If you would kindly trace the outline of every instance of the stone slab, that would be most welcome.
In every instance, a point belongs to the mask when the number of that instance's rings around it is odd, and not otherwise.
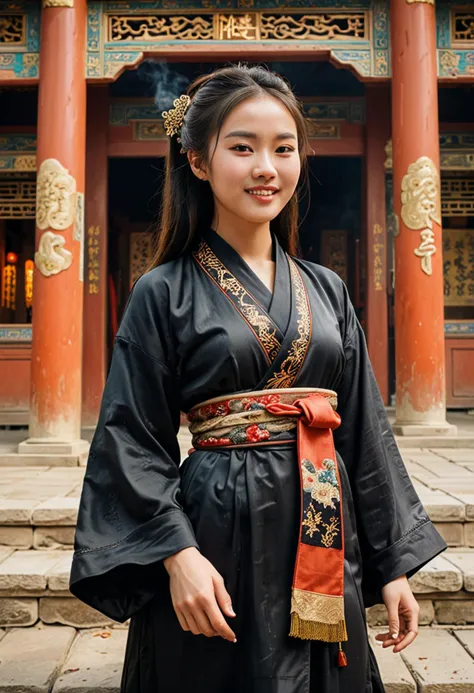
[[[438,462],[444,458],[440,457],[436,452],[426,448],[422,449],[418,448],[407,448],[402,451],[402,456],[404,461],[407,460],[417,464],[423,464],[427,462]]]
[[[33,545],[33,528],[24,526],[17,527],[15,526],[0,526],[0,545],[24,549],[30,549]]]
[[[14,549],[9,547],[1,546],[0,547],[0,564],[10,556],[14,551]]]
[[[44,623],[51,624],[59,624],[72,626],[78,628],[86,628],[107,626],[115,623],[114,621],[75,598],[67,597],[42,597],[39,601],[39,617]]]
[[[38,619],[38,600],[33,598],[0,598],[0,627],[6,628],[18,626],[30,626],[35,624]]]
[[[418,437],[427,440],[433,437],[451,437],[457,435],[457,427],[451,424],[446,421],[444,422],[425,424],[399,424],[395,421],[392,427],[393,431],[396,436],[413,438]],[[426,443],[424,447],[436,447]]]
[[[413,448],[428,449],[428,450],[445,448],[452,449],[460,448],[465,449],[474,449],[474,435],[466,434],[468,435],[461,434],[454,436],[433,436],[429,437],[421,436],[395,436],[398,447],[402,450],[406,448]]]
[[[40,526],[34,528],[33,539],[33,548],[39,550],[69,550],[74,544],[75,526]],[[450,543],[452,547],[457,544]],[[1,529],[0,532],[1,537]]]
[[[127,636],[127,630],[94,630],[82,631],[76,639],[53,689],[53,693],[87,693],[119,693]]]
[[[454,636],[445,630],[439,629],[422,629],[415,640],[409,647],[402,651],[402,657],[418,684],[418,693],[474,693],[474,661]]]
[[[474,547],[474,522],[469,522],[465,524],[464,529],[464,538],[465,546],[470,547]]]
[[[0,589],[3,595],[7,592],[13,595],[22,596],[26,596],[30,592],[40,592],[46,589],[47,585],[47,574],[62,557],[57,552],[37,551],[32,550],[28,551],[16,551],[9,557],[0,564]]]
[[[453,631],[454,634],[459,641],[465,648],[474,660],[474,629],[467,630],[467,629]]]
[[[465,508],[466,519],[474,522],[474,493],[467,493],[465,490],[461,491],[457,491],[453,489],[449,489],[449,494],[464,504]]]
[[[48,573],[47,578],[48,589],[55,592],[69,591],[69,580],[72,561],[73,551],[62,551],[63,555],[57,563],[52,568]]]
[[[435,480],[430,479],[426,481],[426,485],[432,489],[446,492],[447,494],[454,495],[455,493],[474,494],[474,485],[473,481],[462,477],[455,477],[446,478],[448,477]]]
[[[50,626],[41,628],[17,629],[10,631],[0,643],[0,693],[49,693],[75,637],[75,632],[73,628],[55,627]]]
[[[474,464],[474,450],[470,449],[451,449],[447,448],[438,451],[437,454],[441,457],[446,459],[452,462],[460,464],[466,463],[470,463]]]
[[[449,547],[459,547],[464,546],[464,523],[439,522],[435,522],[434,525],[437,530],[448,546]]]
[[[47,454],[28,454],[28,455],[16,453],[0,453],[0,467],[5,466],[9,467],[14,466],[20,467],[39,466],[43,467],[48,466],[55,466],[64,467],[71,466],[76,467],[83,463],[86,456],[76,455],[60,455],[54,456]]]
[[[18,444],[18,453],[26,456],[43,455],[50,455],[51,457],[76,455],[77,456],[87,454],[89,450],[90,444],[88,441],[79,439],[67,442],[30,438]]]
[[[30,467],[16,467],[2,467],[0,474],[0,478],[3,480],[13,481],[27,479],[33,479],[51,468],[49,466],[37,467],[38,466]]]
[[[463,575],[463,585],[465,590],[469,592],[474,592],[474,552],[451,552],[451,551],[444,554],[445,558],[460,570]]]
[[[368,625],[372,627],[387,626],[388,624],[387,610],[385,606],[378,604],[367,609],[366,612]],[[420,608],[419,619],[419,625],[430,625],[435,619],[435,614],[432,599],[417,599]]]
[[[77,521],[77,517],[79,504],[79,498],[73,498],[63,497],[61,498],[52,498],[38,505],[34,510],[32,514],[32,524],[37,525],[75,525]]]
[[[0,525],[29,525],[31,520],[32,513],[35,507],[39,505],[38,501],[32,498],[28,499],[12,499],[0,498]]]
[[[414,484],[416,491],[420,498],[430,518],[433,522],[442,522],[463,521],[465,518],[465,507],[463,503],[455,498],[439,490],[434,490],[415,481]]]
[[[412,591],[416,594],[424,594],[438,592],[455,592],[463,588],[463,576],[461,570],[454,565],[443,556],[437,556],[417,572],[409,581]]]
[[[474,624],[474,600],[464,599],[461,600],[451,599],[445,600],[434,600],[434,605],[436,620],[439,624],[452,625],[461,625]]]
[[[82,491],[83,484],[82,483],[78,485],[67,494],[66,493],[67,497],[80,498]]]
[[[446,479],[465,479],[474,483],[474,474],[469,469],[464,466],[458,465],[438,457],[438,460],[432,459],[417,463],[434,476]]]
[[[384,650],[375,638],[377,631],[369,629],[369,641],[376,657],[385,689],[385,693],[416,693],[416,685],[414,680],[400,654],[395,654],[389,649]]]

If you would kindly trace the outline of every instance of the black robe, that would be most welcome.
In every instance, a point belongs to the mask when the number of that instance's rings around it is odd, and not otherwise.
[[[306,296],[306,309],[285,253],[274,239],[275,283],[273,296],[236,252],[212,230],[203,234],[216,262],[199,264],[191,252],[144,275],[134,287],[117,336],[98,425],[92,442],[80,504],[70,588],[73,594],[116,621],[131,619],[121,689],[122,693],[347,693],[380,693],[383,687],[372,651],[368,645],[364,607],[381,602],[381,586],[403,574],[411,575],[445,548],[413,489],[394,440],[368,358],[364,336],[342,281],[330,270],[295,258]],[[291,380],[277,383],[277,387],[316,387],[336,390],[342,424],[334,433],[341,474],[345,541],[345,606],[349,640],[344,644],[349,666],[337,667],[337,645],[289,638],[290,598],[300,512],[299,472],[294,443],[232,449],[218,448],[194,451],[181,466],[177,437],[181,411],[215,396],[264,389],[298,351],[299,362]],[[182,631],[172,607],[163,559],[189,546],[197,546],[223,576],[238,617],[228,621],[238,637],[237,644]],[[244,304],[252,304],[272,335],[270,348],[243,309]]]

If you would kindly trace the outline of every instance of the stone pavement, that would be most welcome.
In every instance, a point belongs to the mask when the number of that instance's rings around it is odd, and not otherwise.
[[[32,459],[30,464],[15,456],[14,447],[25,435],[25,431],[0,431],[0,693],[93,693],[118,691],[127,630],[125,625],[115,624],[77,600],[69,593],[68,582],[79,497],[85,468],[83,459],[55,465],[55,460]],[[474,447],[474,417],[455,414],[453,423],[460,424],[465,447],[432,447],[433,440],[425,441],[427,447],[408,447],[405,440],[401,450],[407,469],[430,516],[449,545],[449,550],[432,561],[411,579],[411,584],[421,608],[421,632],[415,643],[400,656],[375,647],[388,693],[474,693]],[[367,611],[371,637],[387,622],[385,608],[378,606]],[[183,430],[180,435],[181,452],[184,458],[190,446],[189,433]]]
[[[107,628],[78,631],[70,627],[48,626],[37,626],[29,629],[11,629],[6,633],[0,631],[0,693],[119,693],[119,689],[127,632],[125,628]],[[389,650],[384,651],[374,638],[376,631],[370,629],[370,637],[381,671],[387,693],[474,693],[474,629],[457,629],[423,628],[414,643],[401,654],[395,655]]]

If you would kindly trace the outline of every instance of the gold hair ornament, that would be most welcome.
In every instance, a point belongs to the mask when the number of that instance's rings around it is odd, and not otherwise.
[[[177,141],[181,143],[180,133],[184,120],[185,114],[191,102],[191,98],[188,95],[184,94],[173,101],[174,108],[167,111],[162,112],[162,116],[164,120],[164,126],[167,136],[171,137],[178,134]]]

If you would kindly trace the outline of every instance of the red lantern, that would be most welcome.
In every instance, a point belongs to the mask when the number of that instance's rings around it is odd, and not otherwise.
[[[8,252],[6,256],[6,262],[9,264],[15,265],[18,261],[18,254],[17,254],[13,252]]]

